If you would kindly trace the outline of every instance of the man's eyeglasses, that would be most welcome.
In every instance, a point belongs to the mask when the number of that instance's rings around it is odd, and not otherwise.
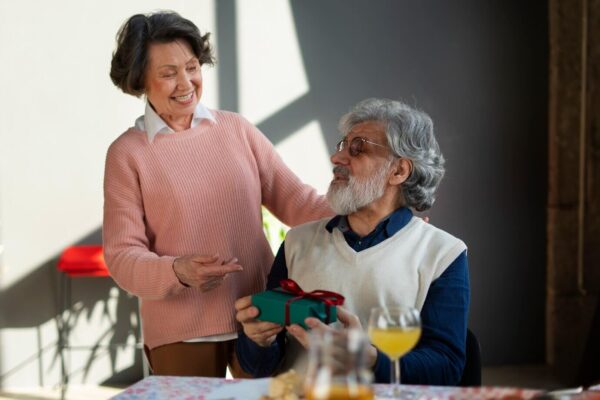
[[[364,147],[364,143],[367,143],[384,148],[386,148],[386,146],[370,141],[362,137],[354,137],[349,144],[347,138],[344,138],[337,143],[336,148],[337,152],[341,151],[347,147],[349,152],[350,156],[355,157],[364,152],[363,145]]]

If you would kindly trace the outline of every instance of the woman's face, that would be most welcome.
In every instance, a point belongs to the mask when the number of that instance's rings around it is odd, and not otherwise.
[[[186,41],[181,40],[168,43],[154,43],[150,45],[148,50],[149,58],[149,64],[146,72],[145,83],[145,89],[148,100],[155,110],[170,126],[174,123],[180,128],[185,125],[184,129],[189,128],[194,110],[202,94],[202,75],[199,61]]]

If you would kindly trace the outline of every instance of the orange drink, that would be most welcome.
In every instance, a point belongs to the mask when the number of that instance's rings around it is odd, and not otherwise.
[[[383,328],[371,327],[369,329],[369,336],[372,343],[380,350],[394,360],[398,359],[415,346],[419,339],[421,334],[421,328],[419,327],[410,328],[392,327]]]
[[[330,386],[319,386],[312,388],[308,388],[306,391],[306,400],[374,400],[374,392],[368,385],[346,385],[334,384]]]
[[[416,308],[404,305],[389,305],[391,306],[376,307],[371,310],[368,327],[368,333],[372,343],[381,351],[387,355],[393,363],[393,368],[391,369],[392,381],[394,385],[394,398],[403,398],[403,392],[398,386],[401,382],[401,378],[400,357],[415,347],[421,335],[421,326],[420,313]]]

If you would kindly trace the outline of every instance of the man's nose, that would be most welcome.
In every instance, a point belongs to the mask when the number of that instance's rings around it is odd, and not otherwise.
[[[345,148],[340,151],[337,150],[331,155],[330,160],[332,164],[336,165],[340,164],[341,165],[345,165],[349,163],[349,155],[348,151],[347,146]]]

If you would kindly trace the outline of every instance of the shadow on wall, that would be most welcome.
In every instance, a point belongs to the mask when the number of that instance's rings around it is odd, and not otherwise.
[[[79,340],[70,343],[89,352],[84,364],[69,370],[69,376],[85,382],[96,360],[101,356],[110,360],[110,378],[101,383],[108,384],[130,383],[142,378],[142,362],[141,351],[136,351],[134,358],[126,369],[117,371],[117,352],[132,335],[139,343],[138,314],[138,303],[136,298],[119,289],[110,277],[76,278],[71,280],[71,305],[63,315],[69,318],[68,328],[72,331],[93,321],[94,325],[83,335],[85,343]],[[43,263],[29,274],[0,292],[0,330],[8,328],[36,328],[37,344],[19,363],[8,370],[1,370],[0,385],[8,378],[25,370],[37,369],[39,378],[37,384],[41,386],[56,383],[47,381],[46,376],[57,376],[55,371],[60,371],[60,355],[58,342],[62,303],[60,293],[62,274],[57,268],[58,255]],[[101,230],[97,229],[73,245],[101,243]],[[57,333],[48,342],[48,332],[41,327],[50,321]],[[99,330],[95,320],[100,320],[103,329]],[[128,346],[133,346],[131,338]]]

